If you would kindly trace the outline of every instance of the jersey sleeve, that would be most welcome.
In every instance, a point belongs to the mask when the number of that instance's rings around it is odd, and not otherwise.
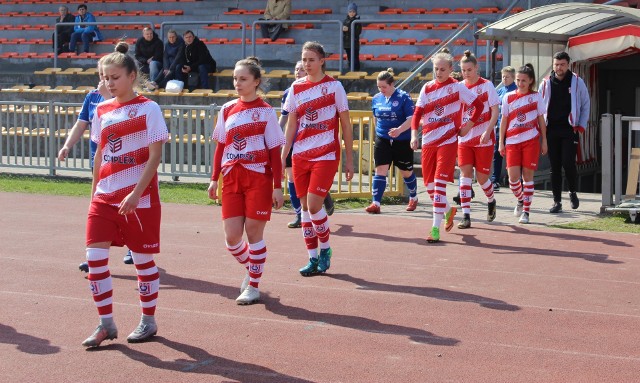
[[[537,93],[537,111],[538,115],[545,115],[547,112],[545,103],[540,93]]]
[[[414,110],[414,104],[409,94],[406,94],[403,98],[403,111],[405,119],[411,118],[413,116]]]
[[[487,87],[488,101],[489,108],[500,104],[500,99],[497,92],[493,86],[489,83]]]
[[[427,102],[426,87],[426,83],[422,88],[420,92],[418,97],[416,106],[422,108],[426,106]]]
[[[221,143],[226,144],[226,134],[225,127],[224,110],[224,106],[218,113],[217,117],[217,121],[214,129],[212,134],[212,138],[216,141]]]
[[[270,112],[268,113],[264,136],[265,138],[265,143],[268,149],[272,149],[276,147],[281,146],[285,144],[285,140],[283,132],[278,122],[276,113],[274,109],[270,107]]]
[[[101,130],[101,126],[100,119],[98,111],[98,108],[95,109],[91,123],[91,131],[90,136],[92,141],[99,145],[100,144]]]
[[[508,122],[509,113],[508,94],[508,92],[503,98],[502,100],[501,113],[502,118],[506,119]]]
[[[85,98],[83,102],[83,104],[78,116],[78,120],[90,123],[91,122],[89,118],[89,110],[91,103],[90,103],[92,95],[92,93],[88,93]]]
[[[169,137],[168,130],[164,117],[160,108],[158,104],[154,102],[150,102],[150,109],[146,117],[147,119],[147,133],[148,145],[152,144],[156,142],[167,142]]]
[[[460,82],[458,83],[457,83],[459,95],[464,104],[468,105],[468,106],[472,104],[476,98],[476,95],[472,92],[461,82]]]
[[[341,113],[349,110],[348,102],[346,93],[341,83],[336,81],[335,98],[336,106],[338,113]]]

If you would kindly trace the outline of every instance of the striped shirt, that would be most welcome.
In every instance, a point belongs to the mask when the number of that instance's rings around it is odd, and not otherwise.
[[[465,84],[467,88],[477,95],[478,99],[482,102],[484,106],[481,117],[469,132],[464,136],[459,138],[459,145],[467,147],[477,147],[494,146],[495,138],[495,132],[492,125],[491,136],[488,142],[484,144],[480,142],[482,134],[487,130],[491,117],[491,107],[499,105],[500,100],[494,86],[491,82],[481,77],[475,84],[469,85]],[[463,114],[462,122],[465,123],[470,119],[474,112],[474,108],[465,106]]]
[[[540,128],[538,120],[538,116],[542,116],[547,112],[541,96],[538,92],[531,92],[524,94],[520,94],[517,90],[508,94],[503,98],[502,109],[502,118],[506,119],[507,123],[506,138],[505,145],[522,143],[538,137]]]

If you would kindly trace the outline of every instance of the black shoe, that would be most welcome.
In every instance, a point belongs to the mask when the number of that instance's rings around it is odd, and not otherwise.
[[[292,221],[288,223],[287,227],[290,228],[301,228],[301,214],[296,214],[296,218]]]
[[[571,208],[575,210],[576,209],[579,207],[579,200],[576,193],[574,192],[573,192],[568,195],[570,196]]]
[[[89,272],[89,267],[87,262],[84,262],[79,265],[79,270],[84,272],[87,273]]]
[[[324,199],[324,202],[323,202],[327,215],[330,216],[334,213],[335,207],[334,202],[329,192],[326,196]]]
[[[552,207],[549,211],[550,213],[554,213],[554,214],[562,212],[562,203],[558,202],[554,202],[553,206]]]
[[[465,229],[471,227],[471,225],[470,214],[464,214],[463,218],[459,223],[457,227],[460,229]]]
[[[493,185],[493,190],[495,191],[499,191],[500,189],[500,184],[498,182],[494,182]]]
[[[471,199],[475,198],[475,192],[472,186],[471,191]]]
[[[487,220],[489,222],[493,222],[496,217],[496,203],[495,198],[493,201],[488,203],[488,207]]]
[[[460,198],[460,194],[459,191],[455,197],[453,197],[454,204],[455,203],[459,206],[461,206]]]
[[[124,257],[123,260],[124,264],[134,264],[134,263],[132,256],[131,251],[130,249]]]

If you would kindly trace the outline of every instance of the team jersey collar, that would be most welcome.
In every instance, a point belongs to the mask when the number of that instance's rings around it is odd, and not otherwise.
[[[115,98],[111,99],[113,100],[113,104],[119,107],[121,107],[138,103],[144,102],[146,99],[145,97],[141,95],[138,95],[132,99],[128,101],[123,103],[119,103]]]
[[[454,83],[456,83],[456,80],[450,77],[446,80],[446,81],[441,83],[436,80],[434,80],[436,90],[437,89],[439,89]]]

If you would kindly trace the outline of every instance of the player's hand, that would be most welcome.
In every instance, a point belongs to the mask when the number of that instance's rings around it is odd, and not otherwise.
[[[410,142],[410,146],[412,150],[417,150],[418,148],[418,139],[416,138],[412,138]]]
[[[208,189],[208,195],[211,200],[217,201],[218,199],[217,192],[218,186],[218,182],[216,181],[211,181],[209,186]]]
[[[482,144],[486,144],[488,143],[490,138],[491,138],[491,133],[486,131],[484,132],[483,132],[480,138],[481,145]]]
[[[505,147],[503,143],[499,143],[499,147],[498,150],[501,156],[504,157],[505,157],[506,152]]]
[[[282,171],[281,180],[283,181],[285,180],[286,162],[286,158],[287,156],[283,153],[281,156],[281,162],[282,168],[281,166]],[[288,181],[292,181],[294,180],[290,180]]]
[[[463,137],[467,135],[470,130],[472,126],[468,125],[470,124],[466,124],[459,130],[458,135],[461,137]]]
[[[389,136],[393,138],[397,138],[399,135],[399,128],[393,128],[389,130]]]
[[[138,205],[140,197],[132,192],[127,195],[121,202],[119,206],[119,210],[118,213],[122,215],[126,215],[131,213],[135,211]]]
[[[546,138],[543,138],[541,146],[541,153],[542,155],[546,155],[548,150],[548,147]]]
[[[58,154],[58,159],[59,161],[63,161],[66,160],[67,157],[70,149],[65,146],[62,147],[64,148],[61,148]]]
[[[351,161],[345,164],[345,177],[347,181],[351,181],[354,175],[354,167],[352,161]]]
[[[282,207],[284,203],[284,199],[283,192],[281,188],[278,188],[273,190],[272,196],[273,206],[274,206],[276,210],[281,208]]]

